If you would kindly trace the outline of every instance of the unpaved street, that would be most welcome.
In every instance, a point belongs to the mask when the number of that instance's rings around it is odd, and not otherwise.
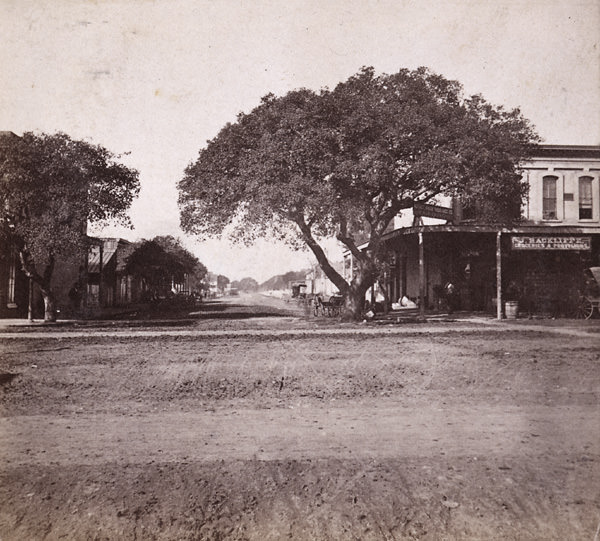
[[[363,326],[303,319],[293,306],[287,313],[254,306],[226,310],[239,316],[211,318],[208,309],[196,319],[168,325],[99,325],[11,328],[1,331],[2,416],[0,420],[0,540],[45,539],[594,539],[600,519],[600,382],[597,322],[514,322],[447,322]]]

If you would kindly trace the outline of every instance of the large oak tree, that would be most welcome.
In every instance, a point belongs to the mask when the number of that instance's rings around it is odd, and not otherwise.
[[[88,249],[87,223],[105,223],[111,221],[129,225],[127,211],[139,191],[138,172],[119,162],[119,158],[102,146],[71,139],[68,135],[61,133],[51,135],[26,133],[21,138],[11,133],[3,133],[0,145],[0,219],[16,243],[22,267],[26,275],[39,285],[45,304],[45,320],[52,321],[56,319],[56,301],[52,286],[53,273],[57,262],[79,257],[82,263]]]
[[[346,298],[346,308],[358,317],[367,289],[374,283],[381,269],[382,237],[395,215],[417,203],[433,202],[440,195],[460,197],[467,205],[476,206],[485,222],[506,222],[518,219],[526,188],[517,169],[519,161],[524,158],[538,137],[519,110],[508,110],[490,105],[480,96],[464,97],[461,85],[423,68],[412,71],[405,69],[391,75],[375,75],[373,68],[365,68],[331,90],[312,91],[300,88],[281,97],[267,94],[252,112],[238,115],[237,121],[226,125],[200,152],[196,161],[188,166],[178,186],[182,229],[204,237],[221,235],[225,230],[233,238],[250,243],[259,236],[273,234],[295,246],[308,245],[327,276]],[[334,269],[323,250],[321,239],[334,236],[352,253],[356,261],[354,277],[347,281]]]

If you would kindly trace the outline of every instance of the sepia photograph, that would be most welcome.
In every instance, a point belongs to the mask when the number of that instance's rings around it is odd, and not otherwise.
[[[589,0],[0,0],[0,541],[346,541],[600,541],[600,1]]]

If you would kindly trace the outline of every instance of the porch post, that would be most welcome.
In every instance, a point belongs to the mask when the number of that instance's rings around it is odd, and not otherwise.
[[[423,233],[419,231],[418,235],[419,249],[419,291],[420,305],[419,309],[420,313],[420,317],[424,318],[425,314],[425,279],[424,256],[424,244]]]
[[[496,288],[497,310],[497,319],[500,320],[502,319],[502,275],[501,242],[501,231],[498,231],[496,238]]]
[[[98,299],[98,304],[99,308],[103,307],[102,301],[103,293],[103,279],[102,275],[103,271],[103,241],[101,238],[99,249],[99,276]]]
[[[86,250],[87,252],[85,258],[84,267],[83,286],[84,290],[83,301],[83,311],[86,318],[88,314],[87,312],[89,289],[89,266],[90,248],[90,244],[86,244]]]
[[[31,323],[33,320],[33,279],[29,277],[28,303],[28,319]]]

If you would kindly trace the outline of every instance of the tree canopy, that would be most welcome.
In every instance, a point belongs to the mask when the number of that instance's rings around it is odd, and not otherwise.
[[[226,276],[222,275],[218,275],[216,279],[218,289],[222,291],[224,291],[226,288],[230,283],[230,279]]]
[[[358,301],[378,275],[381,238],[394,216],[417,203],[433,202],[440,195],[459,197],[468,205],[477,206],[482,220],[505,223],[518,219],[526,187],[517,168],[538,136],[519,110],[508,110],[488,104],[481,96],[464,97],[461,85],[425,69],[403,70],[391,75],[375,75],[373,68],[365,68],[331,90],[295,90],[282,97],[267,94],[256,108],[225,127],[200,152],[196,161],[188,166],[179,185],[182,229],[203,237],[217,236],[228,230],[231,237],[250,243],[258,236],[273,234],[295,246],[307,244],[326,274],[342,293]],[[347,283],[330,264],[319,242],[323,237],[336,237],[357,259],[357,275]]]
[[[157,298],[170,291],[173,283],[182,283],[187,275],[192,289],[202,290],[201,283],[207,273],[207,268],[194,255],[181,245],[179,240],[171,236],[158,236],[150,240],[141,240],[126,261],[126,272],[142,279],[153,297]]]
[[[0,219],[17,243],[24,272],[39,285],[46,302],[46,319],[55,319],[51,283],[52,274],[56,261],[87,253],[87,224],[114,221],[129,225],[127,211],[139,191],[138,173],[119,162],[119,158],[102,146],[72,139],[62,132],[54,135],[25,133],[21,138],[11,133],[3,133],[0,139]]]
[[[182,245],[180,240],[170,235],[165,236],[156,236],[153,240],[159,244],[164,250],[178,261],[180,268],[179,273],[175,275],[175,279],[182,279],[184,274],[188,275],[189,284],[192,291],[201,291],[205,286],[204,281],[208,271],[205,265],[193,254]]]
[[[259,285],[257,281],[253,278],[249,277],[245,277],[238,281],[233,281],[231,284],[232,288],[235,288],[245,292],[253,292],[258,290]]]

